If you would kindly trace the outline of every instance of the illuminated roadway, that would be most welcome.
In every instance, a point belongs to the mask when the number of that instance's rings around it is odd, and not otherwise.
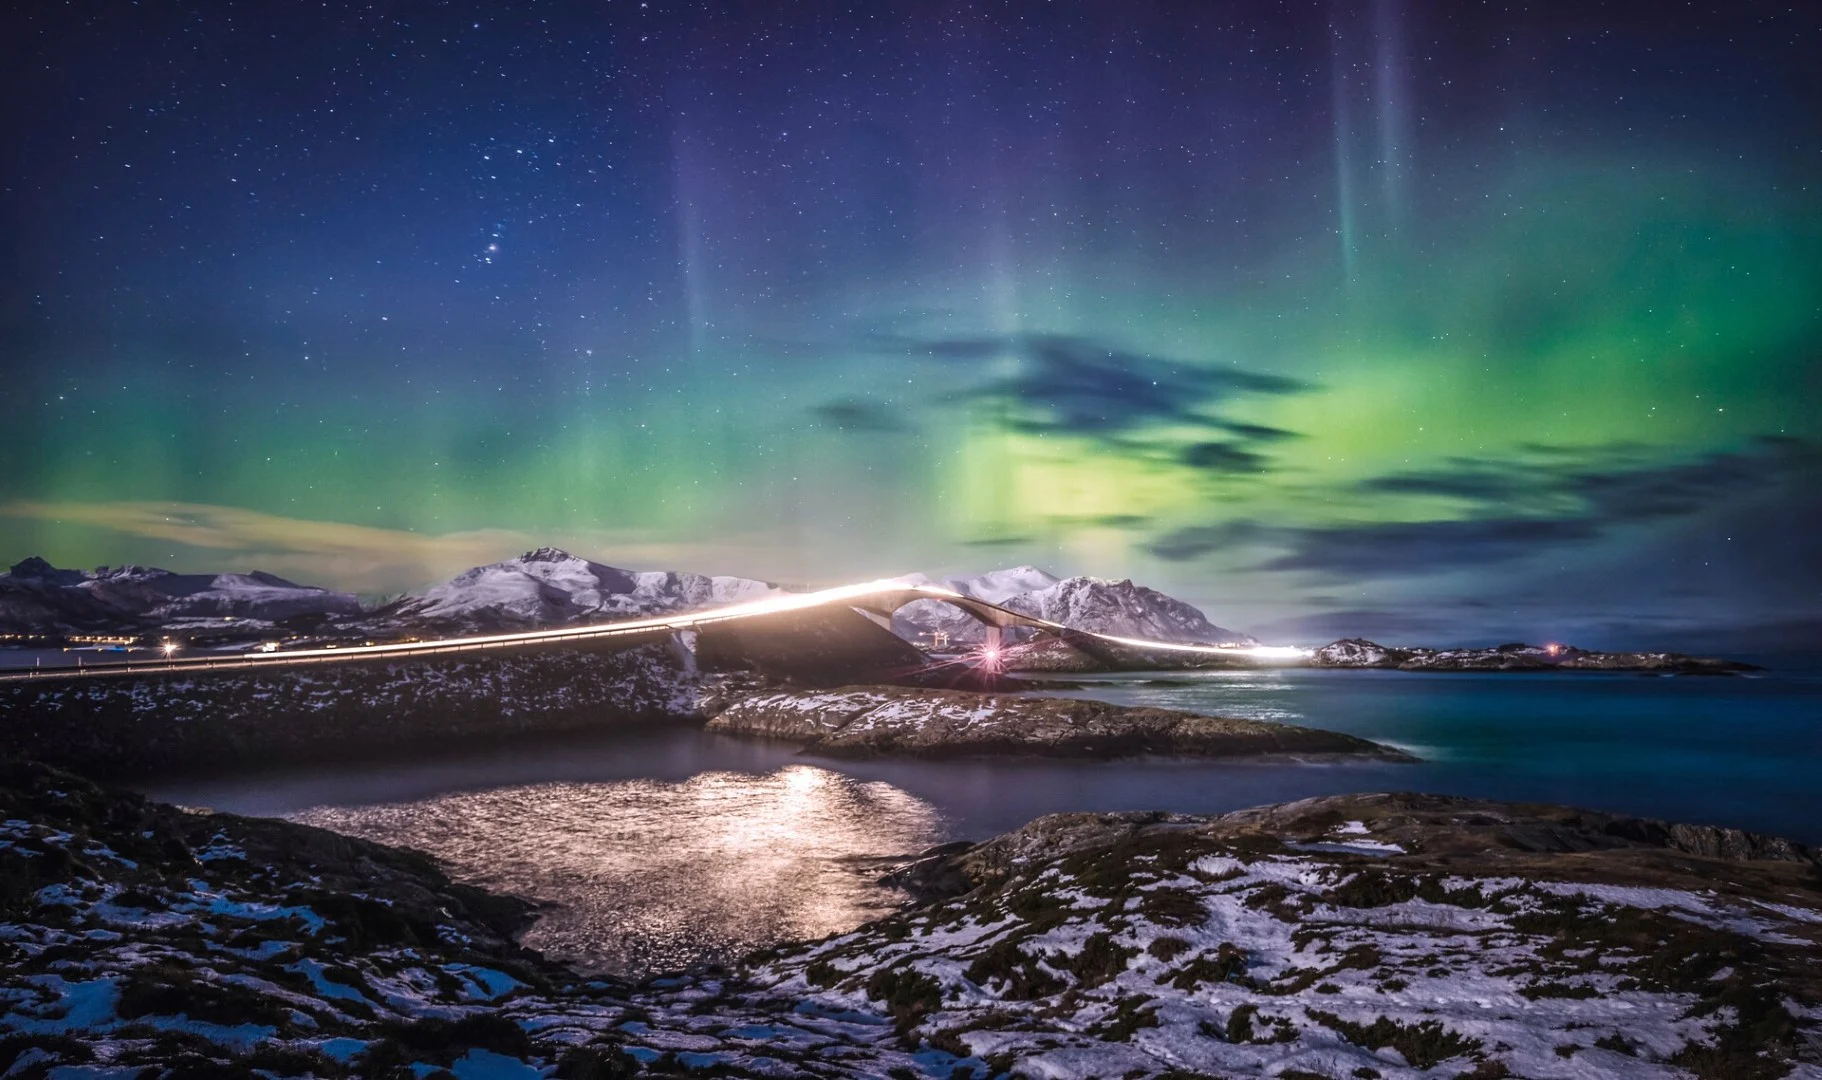
[[[1305,654],[1294,648],[1196,645],[1097,634],[1026,615],[940,586],[907,584],[886,580],[771,598],[709,610],[639,618],[595,625],[384,644],[146,659],[0,671],[0,683],[220,670],[282,668],[317,664],[475,653],[547,645],[623,641],[627,647],[731,621],[838,604],[887,617],[904,605],[921,600],[936,600],[957,606],[990,628],[990,649],[1004,629],[1023,626],[1064,637],[1146,650],[1283,660]]]

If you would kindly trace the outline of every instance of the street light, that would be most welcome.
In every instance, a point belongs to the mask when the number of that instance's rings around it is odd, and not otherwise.
[[[175,642],[167,640],[163,642],[161,647],[163,653],[166,658],[172,657],[180,646]]]

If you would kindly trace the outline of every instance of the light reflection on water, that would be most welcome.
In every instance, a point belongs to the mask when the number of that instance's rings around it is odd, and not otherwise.
[[[781,940],[815,938],[847,930],[894,908],[904,897],[875,883],[881,858],[918,851],[940,840],[940,817],[932,805],[886,783],[863,780],[807,765],[793,765],[762,775],[712,770],[679,782],[639,780],[534,784],[442,794],[407,802],[315,807],[288,815],[298,821],[377,841],[414,847],[435,854],[463,881],[555,904],[524,938],[524,944],[589,970],[637,973],[678,969],[702,961],[726,961]]]
[[[687,728],[615,731],[426,754],[147,785],[153,798],[256,815],[287,817],[436,854],[459,879],[553,903],[526,943],[589,968],[649,972],[734,956],[781,940],[846,931],[891,907],[898,897],[875,884],[878,860],[960,837],[981,839],[1057,810],[1159,809],[1201,813],[1339,792],[1414,790],[1571,805],[1760,830],[1814,843],[1822,838],[1814,778],[1822,769],[1822,678],[1801,670],[1751,679],[1670,679],[1599,675],[1501,675],[1307,671],[1170,673],[1162,676],[1096,677],[1055,693],[1297,722],[1417,749],[1423,764],[1019,759],[838,762],[802,757],[786,744],[739,740]]]

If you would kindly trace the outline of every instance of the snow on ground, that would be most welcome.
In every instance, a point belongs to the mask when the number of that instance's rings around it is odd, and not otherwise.
[[[0,785],[0,1035],[0,1075],[70,1066],[137,1076],[139,1064],[213,1061],[278,1076],[449,1072],[467,1078],[691,1073],[791,1077],[1253,1077],[1408,1080],[1639,1080],[1660,1077],[1817,1079],[1813,1033],[1822,1009],[1815,978],[1822,904],[1813,893],[1754,902],[1711,891],[1432,872],[1392,852],[1313,849],[1377,843],[1373,829],[1348,820],[1295,849],[1270,836],[1215,836],[1187,818],[1078,844],[1039,837],[977,891],[879,920],[847,934],[754,957],[743,973],[697,973],[632,984],[583,980],[506,945],[475,913],[493,902],[446,884],[418,858],[294,826],[178,812],[90,792],[27,807]],[[229,847],[245,857],[196,858]]]
[[[914,1039],[1024,1076],[1177,1075],[1419,1078],[1458,1077],[1593,1078],[1778,1075],[1754,1071],[1767,1018],[1800,1017],[1812,1006],[1782,1003],[1731,961],[1773,945],[1793,945],[1800,960],[1814,964],[1816,945],[1785,932],[1813,911],[1794,907],[1783,928],[1738,904],[1687,891],[1560,884],[1401,875],[1341,852],[1256,853],[1183,838],[1159,844],[1151,860],[1117,847],[1097,858],[1079,853],[1017,874],[987,896],[906,915],[812,947],[761,969],[759,982],[855,1011],[886,1006]],[[1694,940],[1679,922],[1700,912],[1703,932]]]

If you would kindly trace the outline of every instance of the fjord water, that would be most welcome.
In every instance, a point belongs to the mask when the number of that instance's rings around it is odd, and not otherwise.
[[[1822,675],[1789,669],[1747,678],[1670,678],[1599,674],[1443,674],[1299,670],[1099,676],[1045,692],[1305,724],[1397,744],[1423,757],[1422,764],[1220,764],[1185,761],[1078,761],[840,762],[796,754],[788,746],[731,739],[690,729],[628,731],[447,755],[149,785],[155,798],[243,813],[281,816],[437,854],[462,879],[552,904],[526,943],[594,970],[637,973],[735,957],[757,946],[844,931],[888,909],[900,898],[874,881],[890,859],[948,839],[985,837],[1051,811],[1159,809],[1206,813],[1324,793],[1411,790],[1567,804],[1682,821],[1730,825],[1822,843]]]

